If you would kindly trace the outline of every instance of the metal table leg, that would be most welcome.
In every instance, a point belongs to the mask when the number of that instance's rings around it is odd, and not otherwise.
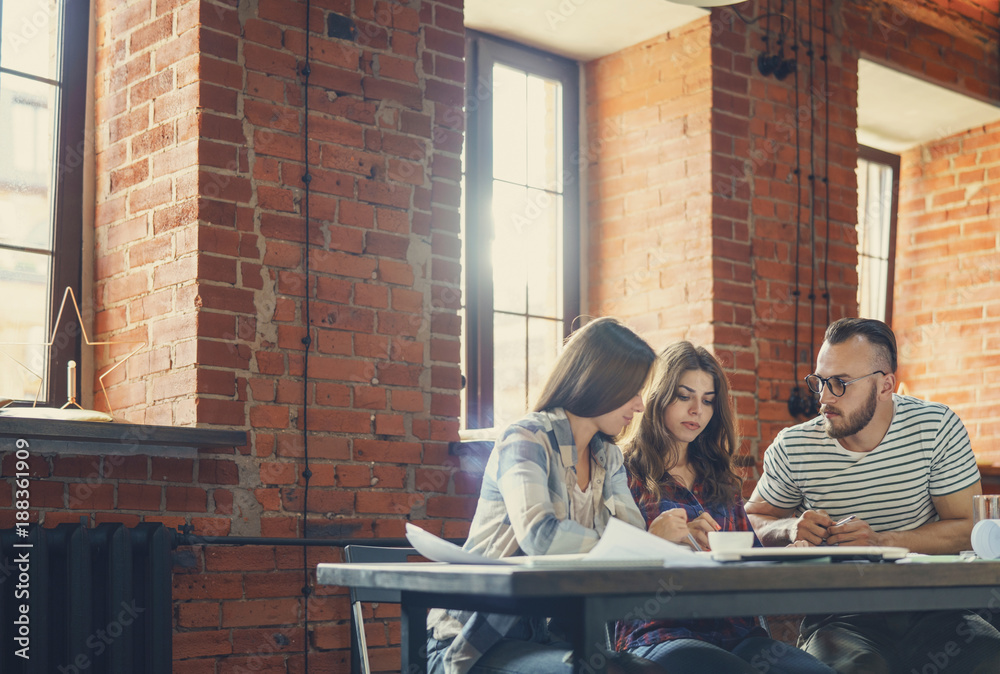
[[[427,607],[407,592],[402,592],[401,597],[401,673],[406,674],[426,674],[427,668]]]

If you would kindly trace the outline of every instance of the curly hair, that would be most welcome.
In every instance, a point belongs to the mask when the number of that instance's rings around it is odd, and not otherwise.
[[[666,426],[666,410],[677,398],[680,378],[688,371],[702,371],[713,377],[715,393],[712,418],[704,429],[688,447],[687,457],[700,483],[706,502],[729,503],[741,495],[742,481],[734,469],[733,460],[739,441],[727,378],[718,360],[703,347],[696,347],[685,341],[667,347],[659,356],[654,376],[646,394],[646,409],[639,424],[633,426],[622,444],[626,467],[633,479],[642,485],[652,502],[658,502],[662,495],[661,484],[667,481],[677,481],[668,473],[681,459],[677,441]]]

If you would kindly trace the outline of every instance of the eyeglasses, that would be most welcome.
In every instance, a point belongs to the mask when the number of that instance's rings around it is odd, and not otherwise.
[[[882,371],[876,371],[869,374],[851,380],[845,381],[837,377],[824,378],[816,374],[810,374],[804,378],[809,390],[817,394],[821,394],[826,386],[835,397],[840,397],[844,395],[846,391],[846,386],[862,379],[878,374],[885,375],[886,373]]]

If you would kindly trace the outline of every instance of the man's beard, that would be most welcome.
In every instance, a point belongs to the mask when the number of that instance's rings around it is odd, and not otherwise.
[[[826,433],[831,439],[840,439],[857,434],[867,426],[873,418],[877,408],[877,393],[876,386],[872,385],[868,399],[863,406],[845,418],[841,413],[841,417],[844,423],[841,427],[835,428],[828,417],[823,420]],[[821,408],[821,413],[829,410],[839,414],[841,412],[836,408],[825,405]]]

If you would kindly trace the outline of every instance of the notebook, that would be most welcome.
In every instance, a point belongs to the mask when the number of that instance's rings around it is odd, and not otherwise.
[[[812,547],[774,547],[752,548],[744,550],[720,551],[713,551],[709,553],[714,561],[725,562],[758,561],[780,561],[784,562],[827,559],[833,562],[850,561],[870,561],[874,562],[893,561],[905,558],[909,552],[908,548],[896,547],[864,546],[814,546]]]

